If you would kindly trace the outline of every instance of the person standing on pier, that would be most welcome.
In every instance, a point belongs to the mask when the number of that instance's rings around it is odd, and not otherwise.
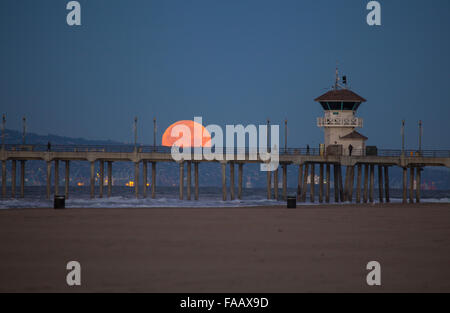
[[[349,156],[352,156],[353,146],[350,144],[348,148],[349,150]]]
[[[51,145],[50,140],[47,145],[47,151],[50,152],[51,150]]]

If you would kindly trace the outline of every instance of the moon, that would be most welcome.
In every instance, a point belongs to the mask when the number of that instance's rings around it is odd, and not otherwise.
[[[211,136],[207,129],[202,125],[198,123],[191,120],[182,120],[174,123],[167,128],[164,133],[162,137],[162,145],[170,147],[177,143],[177,146],[182,147],[211,147]],[[181,133],[176,136],[172,136],[172,131],[175,127],[180,125],[186,127],[190,130],[190,134]],[[184,128],[179,128],[182,130]],[[197,143],[201,143],[200,145]],[[196,138],[193,137],[196,136]]]

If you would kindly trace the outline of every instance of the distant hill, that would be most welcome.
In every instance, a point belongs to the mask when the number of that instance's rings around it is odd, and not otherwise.
[[[120,142],[109,140],[90,140],[82,138],[75,138],[62,136],[51,134],[46,135],[42,135],[34,133],[26,133],[25,143],[30,144],[42,144],[46,145],[49,141],[53,144],[66,145],[98,145],[125,144]],[[14,130],[6,129],[5,132],[5,144],[21,144],[23,139],[22,136],[22,132]]]

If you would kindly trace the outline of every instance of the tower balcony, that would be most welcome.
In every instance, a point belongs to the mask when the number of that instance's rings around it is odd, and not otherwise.
[[[317,118],[317,126],[320,127],[349,127],[362,128],[363,126],[363,119],[361,118],[353,117],[349,118],[343,117],[321,117]]]

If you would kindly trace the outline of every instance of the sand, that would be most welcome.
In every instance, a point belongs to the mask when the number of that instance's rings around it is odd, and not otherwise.
[[[246,292],[450,292],[450,204],[419,204],[407,205],[393,204],[389,205],[349,205],[305,206],[295,209],[287,209],[283,207],[191,209],[187,208],[135,209],[21,209],[0,211],[0,292]],[[72,260],[80,261],[82,286],[70,288],[66,283],[66,263]],[[369,261],[378,261],[381,265],[381,287],[369,287],[366,282],[366,266]]]

